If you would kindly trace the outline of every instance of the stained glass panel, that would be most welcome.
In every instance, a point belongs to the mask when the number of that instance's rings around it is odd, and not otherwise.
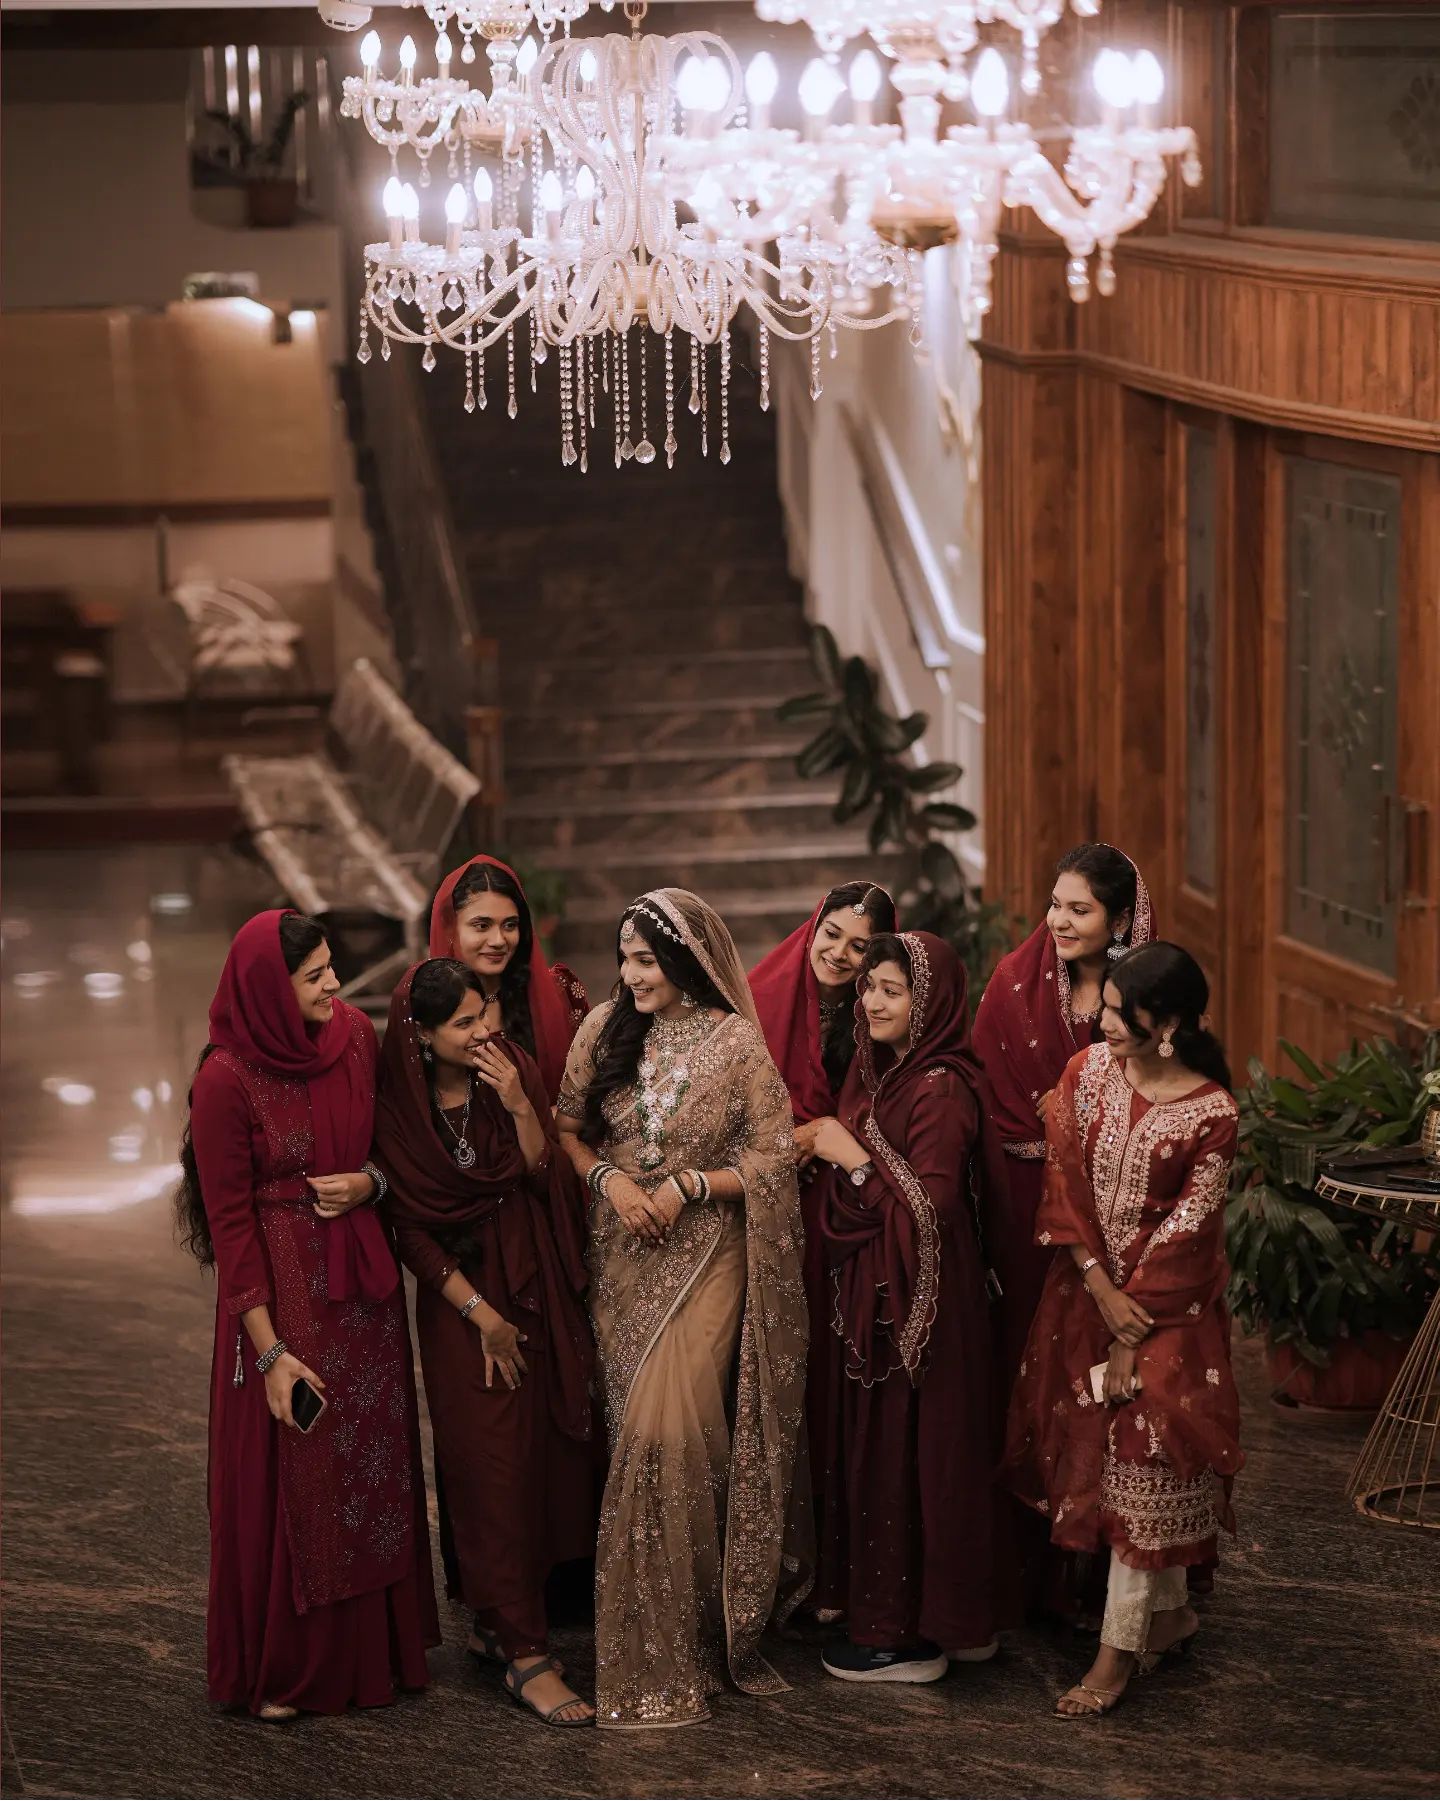
[[[1396,479],[1302,457],[1287,459],[1288,603],[1287,814],[1289,820],[1287,930],[1300,941],[1386,975],[1395,971],[1396,926],[1391,818],[1396,790],[1398,607],[1400,484]]]

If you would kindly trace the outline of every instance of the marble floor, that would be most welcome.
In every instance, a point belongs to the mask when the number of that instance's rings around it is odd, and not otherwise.
[[[916,1690],[840,1689],[802,1646],[777,1644],[773,1659],[794,1686],[776,1701],[721,1698],[710,1725],[670,1734],[561,1736],[522,1715],[460,1654],[461,1618],[448,1614],[430,1693],[376,1713],[274,1728],[211,1712],[204,1699],[205,1401],[212,1314],[210,1288],[173,1247],[165,1196],[188,1073],[204,1036],[204,1011],[229,931],[265,897],[254,872],[217,851],[168,847],[12,855],[5,898],[3,1243],[4,1667],[3,1793],[51,1796],[1186,1796],[1425,1796],[1440,1790],[1440,1543],[1357,1519],[1341,1494],[1358,1428],[1283,1417],[1270,1408],[1254,1347],[1241,1347],[1250,1461],[1237,1492],[1242,1527],[1205,1614],[1202,1648],[1184,1669],[1135,1685],[1126,1706],[1104,1724],[1053,1721],[1050,1697],[1083,1667],[1083,1649],[1037,1630],[1014,1635],[1001,1661]],[[587,1640],[577,1630],[557,1645],[583,1683],[590,1670]]]

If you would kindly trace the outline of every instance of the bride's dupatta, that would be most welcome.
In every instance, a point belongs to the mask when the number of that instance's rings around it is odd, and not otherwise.
[[[675,1169],[732,1167],[745,1185],[738,1223],[733,1203],[686,1205],[662,1247],[646,1248],[598,1208],[591,1251],[597,1331],[615,1466],[623,1486],[637,1385],[689,1303],[717,1305],[704,1278],[738,1256],[737,1230],[743,1233],[743,1300],[733,1373],[721,1586],[729,1677],[740,1690],[761,1696],[787,1688],[757,1649],[767,1625],[787,1619],[813,1582],[813,1535],[802,1425],[808,1325],[801,1271],[801,1234],[789,1096],[765,1047],[746,979],[727,928],[703,901],[684,890],[663,888],[637,902],[644,930],[666,932],[691,951],[734,1012],[718,1022],[701,1013],[676,1028],[689,1034],[669,1066],[678,1095],[665,1111],[662,1161],[655,1162],[642,1136],[643,1079],[607,1101],[603,1156],[651,1191]],[[624,1547],[625,1571],[597,1571],[597,1615],[607,1613],[612,1578],[629,1611],[666,1592],[677,1550],[642,1528],[648,1517],[625,1524],[602,1519],[602,1557],[607,1538]],[[645,1706],[615,1724],[683,1724],[678,1699],[674,1718],[660,1717],[654,1697],[660,1688],[685,1689],[693,1673],[683,1669],[672,1684],[659,1666],[678,1645],[665,1647],[627,1690],[621,1675],[612,1676],[628,1710],[643,1687]],[[611,1011],[598,1007],[577,1036],[557,1112],[579,1118],[596,1046]],[[606,1506],[674,1506],[679,1496],[647,1497],[650,1472],[640,1472],[618,1503],[608,1490]],[[709,1482],[703,1443],[678,1447],[697,1462],[682,1480]],[[683,1609],[671,1597],[669,1628]]]

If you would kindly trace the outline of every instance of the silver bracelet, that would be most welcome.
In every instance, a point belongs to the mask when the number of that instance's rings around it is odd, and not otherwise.
[[[1099,1265],[1100,1259],[1094,1256],[1091,1256],[1081,1264],[1079,1272],[1083,1283],[1085,1277],[1089,1270]]]
[[[459,1309],[459,1314],[462,1319],[468,1318],[471,1313],[482,1303],[483,1297],[477,1290],[470,1297]]]
[[[284,1341],[277,1338],[270,1348],[260,1355],[256,1360],[255,1365],[257,1372],[263,1376],[268,1373],[269,1369],[287,1352],[287,1347]]]
[[[379,1204],[384,1198],[388,1191],[388,1183],[383,1173],[373,1161],[367,1161],[362,1167],[362,1172],[371,1178],[375,1191],[372,1197],[371,1204]]]

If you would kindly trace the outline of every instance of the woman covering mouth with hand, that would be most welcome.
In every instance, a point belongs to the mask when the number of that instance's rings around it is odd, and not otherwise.
[[[548,1095],[531,1056],[484,1024],[485,998],[465,964],[443,957],[416,966],[395,990],[382,1056],[374,1154],[390,1185],[387,1208],[402,1260],[417,1278],[416,1321],[436,1455],[453,1541],[452,1587],[473,1611],[471,1654],[504,1664],[507,1691],[556,1726],[590,1726],[595,1711],[575,1694],[548,1653],[544,1582],[555,1564],[590,1554],[594,1542],[592,1418],[589,1397],[593,1352],[585,1309],[584,1221],[581,1191],[555,1134]]]

